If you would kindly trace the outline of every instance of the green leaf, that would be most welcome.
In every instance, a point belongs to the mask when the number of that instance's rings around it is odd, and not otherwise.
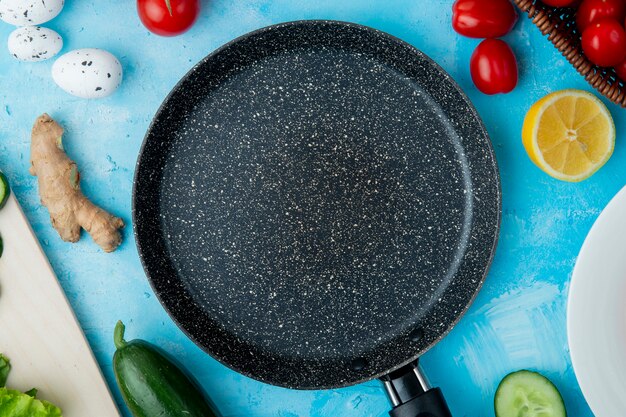
[[[8,378],[11,368],[10,362],[8,358],[1,354],[0,355],[0,387],[4,387]]]
[[[33,388],[29,390],[24,393],[34,398],[37,396],[38,390],[37,388]]]
[[[0,209],[2,209],[8,200],[10,193],[10,188],[8,180],[4,174],[0,171]]]
[[[173,16],[173,10],[171,4],[171,0],[165,0],[166,5],[168,9],[170,16]]]
[[[27,394],[5,388],[0,388],[0,416],[23,417],[63,417],[60,409],[47,401],[39,400]]]

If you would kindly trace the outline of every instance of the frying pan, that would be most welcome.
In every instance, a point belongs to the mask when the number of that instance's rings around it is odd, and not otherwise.
[[[495,250],[499,228],[501,204],[499,174],[490,141],[474,108],[452,79],[427,56],[401,40],[371,28],[335,21],[298,21],[264,28],[236,39],[212,53],[189,72],[165,100],[148,131],[137,164],[133,202],[134,230],[141,260],[156,294],[173,319],[193,341],[222,363],[243,374],[271,384],[298,389],[318,389],[344,386],[381,377],[394,406],[391,416],[450,416],[440,389],[430,389],[416,359],[442,338],[462,316],[482,285]]]

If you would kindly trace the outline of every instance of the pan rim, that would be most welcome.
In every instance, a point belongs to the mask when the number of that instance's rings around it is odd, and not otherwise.
[[[175,324],[193,343],[218,362],[240,374],[262,382],[281,387],[302,390],[322,390],[346,387],[380,378],[416,360],[444,338],[458,323],[464,316],[477,297],[491,268],[498,244],[502,217],[502,195],[500,174],[492,143],[482,120],[473,104],[454,79],[438,64],[428,56],[411,44],[395,36],[371,27],[346,21],[318,19],[304,19],[275,24],[263,27],[244,34],[226,43],[213,51],[196,64],[179,80],[160,105],[148,128],[139,151],[133,178],[132,197],[132,213],[133,233],[141,264],[151,287],[161,305]],[[413,52],[441,75],[460,97],[471,117],[476,123],[479,130],[476,135],[485,140],[488,158],[493,166],[493,177],[496,205],[492,243],[484,272],[477,280],[476,288],[471,295],[468,302],[460,311],[457,316],[438,337],[421,349],[417,349],[414,355],[389,369],[371,374],[366,377],[348,380],[340,384],[320,385],[302,385],[295,386],[259,376],[248,371],[244,368],[232,365],[205,346],[179,319],[168,305],[161,292],[155,285],[155,281],[150,271],[140,239],[137,224],[137,190],[138,178],[148,141],[160,116],[164,113],[170,100],[194,73],[217,55],[243,40],[278,28],[297,27],[302,25],[332,25],[372,32],[404,47]]]

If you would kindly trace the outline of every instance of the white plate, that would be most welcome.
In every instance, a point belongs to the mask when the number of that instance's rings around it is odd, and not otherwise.
[[[596,417],[616,417],[626,415],[626,234],[626,188],[623,188],[611,201],[595,222],[584,242],[575,266],[570,287],[567,312],[568,337],[573,366],[579,383],[585,397]]]

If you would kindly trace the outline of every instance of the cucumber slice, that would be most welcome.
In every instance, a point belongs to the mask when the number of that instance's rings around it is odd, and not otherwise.
[[[10,188],[8,180],[5,175],[1,172],[0,173],[0,209],[2,209],[6,203],[9,197],[10,193]]]
[[[500,383],[496,392],[494,404],[496,417],[566,417],[566,412],[563,400],[559,392],[552,382],[539,373],[525,370],[521,370],[507,375]]]

